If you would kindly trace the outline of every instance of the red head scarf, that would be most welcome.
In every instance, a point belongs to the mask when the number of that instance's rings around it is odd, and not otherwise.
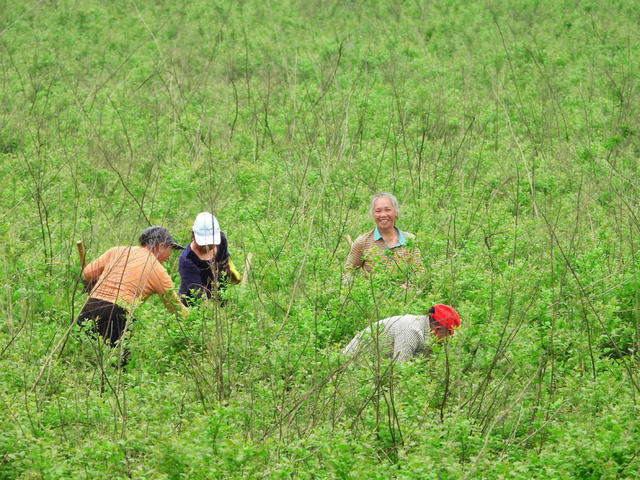
[[[457,312],[451,307],[447,305],[441,304],[435,304],[434,306],[435,312],[431,316],[434,320],[442,325],[449,330],[450,334],[454,334],[454,328],[459,327],[460,325],[460,318]]]

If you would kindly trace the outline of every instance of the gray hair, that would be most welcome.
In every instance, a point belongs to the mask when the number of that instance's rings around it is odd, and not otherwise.
[[[170,246],[174,249],[181,249],[185,248],[175,243],[170,233],[165,227],[157,226],[151,226],[144,230],[140,236],[139,239],[140,246],[145,247],[153,248],[162,244]]]
[[[385,197],[389,198],[396,213],[399,217],[400,209],[399,204],[397,198],[393,194],[386,192],[382,192],[374,195],[371,199],[369,208],[369,212],[373,217],[374,206],[375,202],[378,198]]]

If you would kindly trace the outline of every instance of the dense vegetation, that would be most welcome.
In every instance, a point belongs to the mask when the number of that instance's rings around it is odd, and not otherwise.
[[[0,267],[0,478],[631,478],[640,474],[639,376],[640,320],[639,115],[640,3],[627,1],[281,1],[235,2],[0,0],[0,235],[3,240]],[[113,353],[69,327],[83,304],[75,242],[82,238],[90,259],[116,244],[134,244],[141,230],[152,223],[166,225],[183,244],[196,213],[214,211],[228,237],[234,261],[241,267],[248,252],[255,254],[248,284],[226,291],[226,306],[201,305],[183,322],[171,317],[156,298],[139,309],[128,345],[134,358],[126,372],[114,367]],[[415,234],[427,268],[410,289],[362,276],[346,287],[340,280],[348,249],[345,234],[354,237],[372,227],[367,201],[377,191],[393,191],[403,203],[398,226]],[[437,301],[455,306],[464,321],[454,338],[430,356],[397,366],[384,361],[352,366],[339,352],[352,335],[371,322],[395,313],[418,313]],[[177,282],[176,255],[166,265]]]

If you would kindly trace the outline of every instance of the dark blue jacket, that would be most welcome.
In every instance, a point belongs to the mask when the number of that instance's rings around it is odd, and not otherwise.
[[[190,300],[200,298],[204,293],[207,298],[211,298],[212,293],[225,286],[230,276],[228,263],[229,259],[228,246],[227,240],[225,234],[221,231],[221,242],[218,246],[218,250],[213,260],[201,260],[191,248],[191,241],[182,252],[179,259],[179,272],[181,280],[179,291],[179,295],[182,302],[187,306]]]

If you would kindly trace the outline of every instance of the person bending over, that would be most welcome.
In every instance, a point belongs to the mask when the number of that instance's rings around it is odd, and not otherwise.
[[[414,356],[429,352],[430,336],[439,341],[454,334],[454,328],[460,327],[460,319],[456,311],[448,305],[437,304],[430,308],[426,315],[414,315],[408,314],[386,318],[377,322],[356,335],[343,350],[344,355],[354,355],[364,350],[375,349],[377,337],[380,350],[383,356],[402,362]]]
[[[154,293],[158,294],[169,311],[186,316],[189,312],[180,302],[173,288],[173,283],[162,263],[168,259],[173,249],[183,249],[180,245],[176,244],[166,227],[153,226],[144,230],[139,239],[140,246],[117,246],[110,249],[83,269],[84,280],[92,285],[89,296],[77,319],[77,324],[82,325],[89,321],[93,322],[93,331],[99,333],[110,347],[115,347],[126,329],[129,321],[133,321],[133,314],[136,307]],[[128,353],[126,349],[123,365],[127,363]]]
[[[369,273],[377,267],[386,272],[399,272],[406,275],[424,270],[418,249],[409,245],[407,241],[416,238],[413,234],[401,230],[395,226],[399,213],[399,205],[395,196],[390,193],[380,193],[373,196],[371,200],[369,210],[376,225],[374,229],[358,237],[353,243],[350,250],[343,274],[343,281],[348,282],[356,269],[362,268]]]
[[[179,264],[179,272],[181,280],[179,291],[181,301],[186,305],[192,304],[196,299],[204,298],[209,299],[216,295],[218,290],[225,288],[228,283],[238,283],[240,277],[231,260],[226,236],[220,229],[217,219],[210,212],[202,212],[197,215],[192,228],[192,240],[180,255]]]

